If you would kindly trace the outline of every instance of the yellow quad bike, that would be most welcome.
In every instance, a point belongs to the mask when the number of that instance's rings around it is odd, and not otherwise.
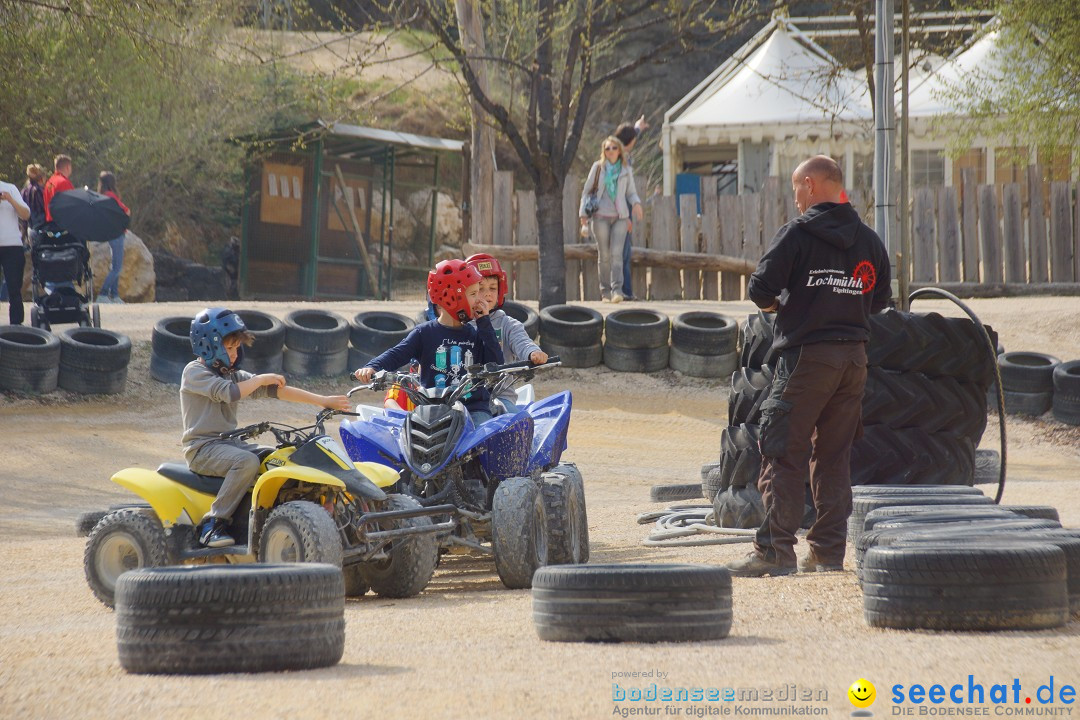
[[[394,598],[415,596],[427,586],[437,563],[438,536],[453,532],[455,521],[434,522],[432,517],[453,515],[453,506],[424,507],[407,495],[386,493],[399,480],[397,470],[374,462],[352,462],[338,443],[324,432],[324,422],[341,411],[321,410],[314,425],[300,428],[272,422],[258,423],[221,435],[226,438],[250,439],[266,432],[274,434],[278,447],[262,449],[260,474],[252,489],[235,512],[230,529],[238,544],[222,548],[206,548],[197,543],[196,526],[211,506],[224,478],[194,474],[185,463],[164,463],[155,471],[132,467],[113,474],[111,480],[140,496],[151,506],[122,508],[106,514],[90,532],[84,554],[84,570],[92,592],[106,605],[113,608],[117,578],[126,570],[181,564],[315,562],[343,566],[347,596],[362,596],[369,588],[380,595]]]

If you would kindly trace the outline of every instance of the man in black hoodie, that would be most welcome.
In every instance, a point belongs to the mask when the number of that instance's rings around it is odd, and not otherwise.
[[[770,395],[763,403],[759,446],[763,457],[759,483],[766,516],[755,537],[755,549],[746,558],[728,565],[735,576],[789,575],[796,572],[795,537],[803,515],[807,469],[817,517],[807,536],[809,552],[797,566],[803,572],[841,570],[846,547],[846,522],[852,508],[849,465],[852,442],[861,434],[861,408],[867,365],[865,345],[869,338],[869,315],[885,309],[891,299],[889,254],[876,233],[862,222],[850,204],[842,201],[843,179],[839,164],[825,156],[815,156],[803,162],[792,175],[792,186],[801,216],[781,228],[748,283],[749,298],[765,312],[776,312],[773,347],[778,356]]]

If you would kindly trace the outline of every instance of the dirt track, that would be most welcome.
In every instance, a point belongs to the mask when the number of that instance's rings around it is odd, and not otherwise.
[[[612,684],[755,688],[789,685],[826,690],[828,715],[848,715],[847,686],[862,676],[876,684],[880,698],[872,709],[879,717],[891,714],[888,688],[895,684],[967,682],[969,673],[987,687],[1018,678],[1029,693],[1054,675],[1056,684],[1080,685],[1080,622],[1047,632],[975,634],[876,631],[863,623],[860,593],[852,573],[735,581],[733,634],[726,640],[692,645],[587,645],[540,643],[532,629],[529,592],[504,590],[490,564],[469,560],[445,563],[426,592],[414,600],[386,601],[370,596],[346,604],[346,656],[335,668],[294,674],[163,678],[126,675],[116,660],[113,614],[91,597],[82,573],[83,539],[74,537],[73,522],[80,512],[123,500],[125,494],[107,478],[124,466],[151,466],[178,456],[179,419],[175,390],[147,377],[151,327],[160,316],[195,313],[201,306],[188,303],[103,308],[104,324],[131,336],[136,348],[124,395],[92,400],[60,392],[39,400],[0,395],[0,429],[6,448],[0,479],[0,598],[6,617],[0,629],[0,718],[61,718],[235,716],[264,718],[369,717],[611,717]],[[537,386],[540,396],[569,387],[576,402],[566,457],[581,466],[586,484],[594,562],[724,562],[746,551],[744,546],[655,550],[640,545],[646,529],[633,523],[635,514],[649,509],[648,488],[652,484],[696,481],[700,464],[716,457],[726,413],[727,388],[720,382],[701,384],[668,371],[654,376],[624,375],[600,370],[556,370]],[[1080,527],[1080,432],[1047,419],[1009,421],[1009,477],[1004,502],[1056,505],[1065,526]],[[1080,298],[971,301],[974,310],[1000,333],[1006,349],[1049,352],[1065,360],[1080,358]],[[243,406],[241,423],[265,418],[304,421],[306,407],[262,400]],[[741,318],[750,309],[746,303],[679,303],[659,306],[672,314],[705,307]],[[337,303],[324,306],[348,315],[376,307],[413,313],[417,303]],[[666,678],[613,678],[613,672],[660,671]],[[282,316],[297,305],[245,304]],[[943,303],[919,301],[914,309],[956,312]],[[997,420],[993,416],[982,446],[994,447]],[[312,389],[340,391],[346,384],[322,384]],[[670,703],[684,718],[689,703]]]

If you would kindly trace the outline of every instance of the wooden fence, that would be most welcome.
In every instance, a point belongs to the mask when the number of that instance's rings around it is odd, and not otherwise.
[[[1076,183],[1064,182],[1043,183],[1041,170],[1035,165],[1027,170],[1028,184],[976,185],[972,171],[965,169],[961,187],[920,187],[913,190],[911,210],[912,253],[908,265],[912,286],[937,285],[967,294],[982,295],[1080,291],[1080,203],[1076,202]],[[789,187],[770,177],[761,193],[733,196],[702,192],[700,214],[693,195],[645,197],[645,220],[633,223],[631,245],[639,249],[632,262],[633,289],[637,296],[660,300],[694,299],[743,300],[746,269],[754,267],[778,229],[797,214]],[[517,260],[538,244],[534,192],[514,190],[512,172],[497,172],[494,184],[493,222],[495,244],[523,246],[505,252],[514,298],[535,301],[539,295],[538,265],[532,260]],[[600,300],[596,261],[581,252],[578,211],[582,179],[571,175],[564,184],[564,241],[567,246],[567,296],[569,300]],[[851,201],[872,225],[872,194],[852,190]],[[729,262],[705,265],[739,267],[737,272],[702,269],[702,254]],[[733,259],[742,259],[750,264],[741,268]]]

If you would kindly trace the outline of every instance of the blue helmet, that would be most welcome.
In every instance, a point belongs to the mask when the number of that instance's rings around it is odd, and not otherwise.
[[[236,363],[231,365],[228,353],[224,345],[224,338],[232,333],[248,329],[239,315],[225,308],[216,307],[203,310],[194,317],[191,323],[189,335],[194,353],[205,361],[206,365],[213,368],[235,368],[243,358],[243,347],[239,347]]]

